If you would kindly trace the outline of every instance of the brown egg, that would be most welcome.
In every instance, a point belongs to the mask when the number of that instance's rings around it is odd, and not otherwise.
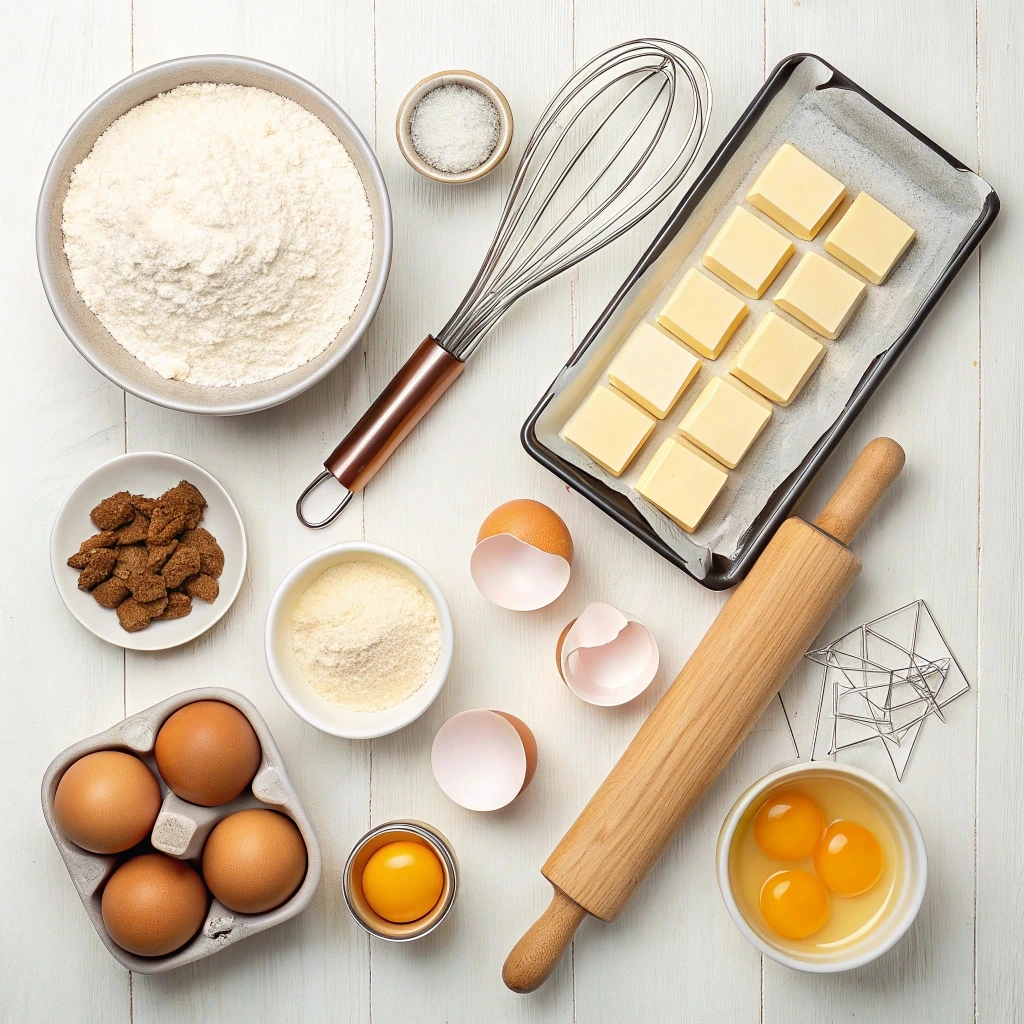
[[[478,532],[477,543],[496,535],[510,535],[531,546],[560,557],[571,564],[573,553],[573,542],[567,527],[560,517],[546,505],[531,499],[514,499],[497,507],[485,518]]]
[[[203,806],[217,806],[238,797],[251,782],[260,765],[261,749],[257,736],[246,716],[236,708],[224,702],[208,700],[194,702],[179,709],[166,720],[157,735],[155,753],[158,769],[171,790],[183,800]]]
[[[573,552],[572,538],[565,524],[555,512],[542,503],[529,499],[517,499],[505,503],[491,512],[481,524],[470,560],[470,572],[476,586],[487,599],[504,608],[519,611],[536,610],[549,604],[560,596],[569,582]]]
[[[168,954],[180,948],[196,934],[202,925],[207,911],[207,892],[202,880],[189,864],[161,853],[148,853],[129,859],[111,875],[102,893],[101,910],[104,924],[111,937],[121,947],[140,956],[152,957]]]
[[[305,875],[307,859],[305,844],[297,827],[289,817],[271,810],[247,809],[232,814],[220,821],[210,834],[203,851],[202,870],[207,884],[214,896],[229,909],[246,914],[262,913],[282,904],[298,889]]]
[[[54,797],[54,813],[58,826],[71,842],[93,853],[110,854],[125,851],[145,839],[155,823],[161,804],[161,792],[156,776],[144,762],[130,754],[113,750],[104,750],[85,755],[70,766],[61,778]]]

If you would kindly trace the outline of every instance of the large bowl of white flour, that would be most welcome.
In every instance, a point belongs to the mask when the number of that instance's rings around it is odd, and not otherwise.
[[[252,412],[286,402],[328,374],[354,348],[376,312],[386,284],[392,249],[391,211],[381,170],[369,145],[347,114],[319,89],[283,69],[232,55],[178,58],[138,72],[106,91],[78,118],[52,158],[40,195],[36,227],[37,257],[46,296],[64,333],[93,366],[122,388],[153,403],[185,412],[230,415]]]

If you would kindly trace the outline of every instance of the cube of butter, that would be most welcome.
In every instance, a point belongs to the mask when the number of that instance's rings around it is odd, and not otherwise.
[[[609,388],[599,384],[569,421],[563,432],[565,438],[588,455],[611,474],[618,478],[632,460],[655,427],[655,421],[624,398]]]
[[[749,310],[747,304],[694,268],[690,267],[657,317],[658,323],[707,358],[716,359]]]
[[[702,264],[745,296],[752,298],[761,297],[795,250],[793,244],[780,233],[743,208],[737,207],[729,216],[702,257]]]
[[[772,404],[738,382],[732,382],[723,377],[715,377],[708,384],[678,426],[678,433],[730,469],[735,468],[767,424],[772,414]]]
[[[658,419],[664,419],[701,367],[703,362],[652,324],[644,323],[636,330],[609,368],[609,380],[612,385]]]
[[[846,194],[845,186],[787,142],[775,154],[758,176],[746,197],[750,203],[800,239],[809,240],[814,238]]]
[[[788,406],[807,382],[824,355],[825,348],[822,343],[772,312],[768,312],[737,354],[730,367],[730,373],[765,397],[783,406]]]
[[[774,298],[775,304],[818,333],[833,340],[839,336],[866,294],[866,285],[838,266],[817,253],[808,251]]]
[[[635,484],[635,490],[672,519],[686,532],[691,533],[697,528],[727,480],[727,473],[709,457],[680,438],[668,437],[662,444]]]
[[[884,282],[914,240],[916,233],[910,226],[865,192],[861,192],[826,239],[824,246],[826,251],[874,284],[879,285]]]

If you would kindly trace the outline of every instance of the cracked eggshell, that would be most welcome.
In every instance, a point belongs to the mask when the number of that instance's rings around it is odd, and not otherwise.
[[[577,619],[569,623],[562,632],[556,644],[556,660],[560,674],[572,692],[589,703],[601,706],[615,706],[628,702],[643,692],[655,678],[659,664],[659,651],[653,636],[644,624],[606,604],[596,602],[587,606]]]
[[[537,763],[537,744],[532,732],[521,720],[507,713],[483,709],[475,709],[458,713],[442,725],[435,736],[431,752],[431,766],[438,785],[451,800],[468,810],[487,811],[496,810],[509,804],[524,790],[533,777]]]
[[[499,506],[486,517],[478,533],[476,546],[471,557],[470,570],[476,586],[487,599],[504,608],[517,611],[529,611],[544,607],[559,597],[568,584],[573,553],[572,538],[562,519],[546,505],[530,499],[516,499]]]

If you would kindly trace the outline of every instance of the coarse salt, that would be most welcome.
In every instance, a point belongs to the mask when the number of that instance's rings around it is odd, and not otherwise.
[[[454,174],[466,172],[479,166],[492,154],[498,142],[500,126],[499,112],[491,100],[476,89],[458,84],[438,86],[426,94],[415,107],[410,118],[410,129],[413,145],[420,157],[437,170]]]

